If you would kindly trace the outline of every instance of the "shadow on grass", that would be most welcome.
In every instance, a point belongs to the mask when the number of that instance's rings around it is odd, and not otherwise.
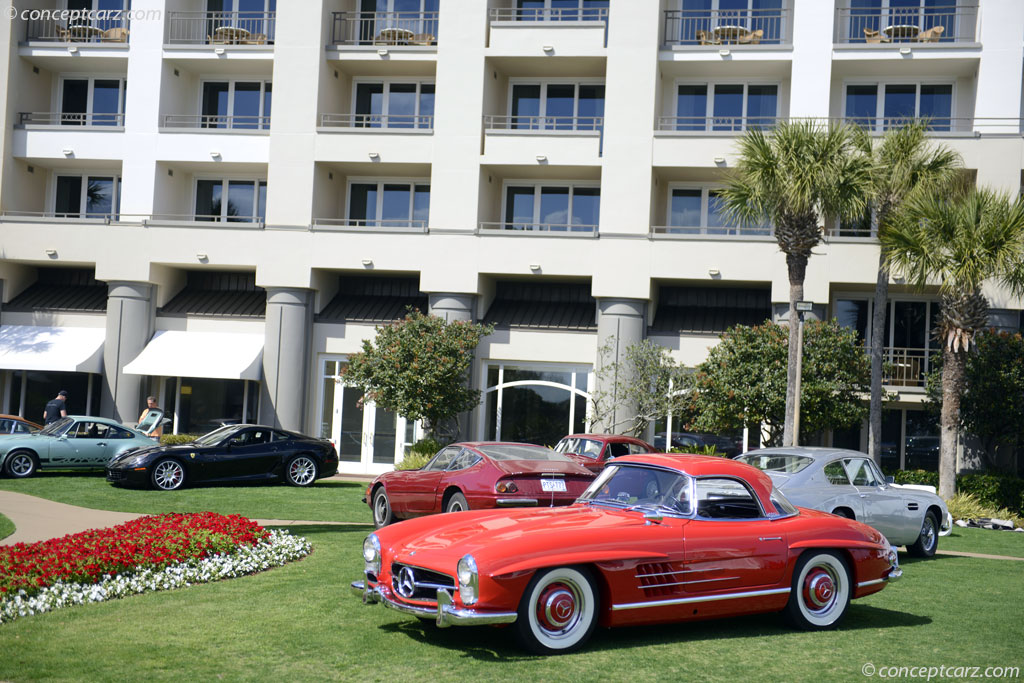
[[[344,524],[309,524],[305,525],[292,525],[266,526],[267,529],[280,529],[286,531],[295,536],[301,536],[309,538],[319,535],[327,535],[343,533],[358,532],[368,533],[372,525]]]
[[[264,479],[254,480],[219,481],[211,482],[186,482],[185,488],[201,489],[218,488],[253,488],[286,486],[282,479]],[[105,470],[101,469],[90,469],[86,470],[39,470],[31,477],[43,480],[48,479],[103,479]],[[362,493],[365,489],[366,483],[324,479],[317,481],[308,488],[317,489],[331,489],[352,490]],[[121,488],[144,490],[137,487],[126,487]]]
[[[612,651],[646,646],[721,640],[734,640],[802,632],[787,626],[780,614],[776,613],[659,625],[596,629],[591,639],[584,647],[584,651]],[[493,628],[484,627],[439,629],[432,621],[410,619],[381,625],[381,630],[404,634],[421,643],[462,652],[464,657],[489,662],[509,662],[537,659],[517,647],[513,626]],[[836,632],[840,633],[868,629],[914,627],[932,623],[932,618],[866,605],[851,604],[845,619]]]

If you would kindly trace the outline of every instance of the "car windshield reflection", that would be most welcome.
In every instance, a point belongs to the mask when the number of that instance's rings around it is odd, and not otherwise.
[[[226,425],[210,432],[196,439],[193,443],[200,446],[211,446],[219,444],[241,429],[243,425]]]
[[[58,420],[47,425],[37,433],[44,435],[51,436],[57,436],[63,433],[75,421],[69,417],[63,417]]]
[[[809,457],[796,455],[780,454],[765,455],[761,454],[744,455],[737,459],[747,464],[755,467],[763,471],[794,474],[801,471],[815,461]]]
[[[691,479],[688,475],[671,470],[627,464],[607,466],[578,501],[632,509],[653,509],[681,515],[691,515]]]

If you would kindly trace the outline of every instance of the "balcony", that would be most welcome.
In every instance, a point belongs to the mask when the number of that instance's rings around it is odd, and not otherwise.
[[[725,226],[721,227],[701,226],[651,226],[651,237],[655,239],[707,239],[770,240],[774,239],[774,229],[770,226]]]
[[[428,221],[418,219],[348,219],[318,218],[313,221],[312,230],[333,230],[340,231],[392,233],[396,232],[409,233],[428,233]]]
[[[727,116],[693,117],[662,116],[658,118],[657,131],[666,132],[695,133],[695,134],[708,133],[736,134],[752,129],[771,129],[783,117],[773,116]]]
[[[49,17],[27,20],[26,41],[31,42],[101,43],[127,43],[129,36],[129,21],[124,17],[110,18],[74,18],[75,12],[71,11],[67,21]]]
[[[269,132],[270,124],[270,116],[241,116],[213,115],[182,115],[172,114],[163,116],[163,128],[170,129],[187,129],[223,132],[227,130],[247,132]]]
[[[395,12],[332,12],[331,45],[379,46],[404,46],[429,47],[437,45],[438,22],[438,12],[399,11]]]
[[[835,43],[846,45],[863,45],[871,47],[882,47],[887,45],[904,46],[938,45],[947,47],[958,44],[976,44],[978,5],[958,5],[954,2],[943,6],[871,8],[839,7],[837,13]]]
[[[77,113],[55,112],[19,112],[18,117],[18,127],[24,128],[31,127],[79,127],[122,129],[124,125],[124,113]]]
[[[608,7],[577,7],[555,8],[490,8],[488,46],[500,53],[532,56],[536,54],[570,56],[603,56],[608,43]]]
[[[883,385],[891,387],[912,388],[923,390],[925,386],[927,376],[931,369],[933,353],[937,353],[935,349],[893,347],[885,347],[883,355]]]
[[[557,22],[598,21],[607,22],[608,16],[608,7],[576,7],[574,8],[490,8],[490,21],[495,22]]]
[[[138,222],[140,217],[117,213],[87,212],[62,213],[53,211],[5,211],[0,214],[0,222],[20,223],[71,223],[91,225],[104,225],[128,219],[128,222]]]
[[[665,12],[663,43],[667,46],[700,46],[719,47],[775,45],[792,43],[788,9],[758,9],[708,10],[670,10]]]
[[[273,45],[275,37],[276,19],[276,12],[245,11],[241,12],[191,12],[173,11],[167,13],[165,43],[169,45],[252,46],[262,46]]]
[[[393,115],[359,113],[339,114],[326,113],[321,116],[320,127],[327,129],[337,128],[354,129],[370,129],[374,131],[387,130],[397,130],[401,132],[410,132],[414,131],[427,132],[433,132],[434,115],[413,115],[409,114]]]
[[[553,237],[598,237],[598,225],[540,223],[496,222],[481,222],[478,227],[477,235],[531,235]]]
[[[603,130],[603,117],[597,116],[524,116],[484,115],[484,128],[488,131],[520,131],[531,134],[581,132],[596,135],[600,135]]]

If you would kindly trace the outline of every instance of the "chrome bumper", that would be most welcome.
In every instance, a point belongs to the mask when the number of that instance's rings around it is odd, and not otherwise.
[[[390,596],[386,587],[370,586],[364,581],[356,581],[351,584],[352,591],[361,594],[364,604],[373,604],[381,602],[387,607],[421,619],[434,619],[438,627],[442,628],[454,625],[481,625],[514,623],[517,618],[517,612],[479,612],[475,610],[455,607],[451,596],[446,590],[438,589],[437,594],[437,608],[432,608],[405,604],[394,601]]]
[[[953,526],[953,519],[951,514],[947,510],[945,518],[942,523],[940,527],[939,534],[940,537],[949,535],[951,533]]]
[[[894,566],[890,571],[888,575],[885,580],[886,582],[891,583],[897,581],[902,578],[903,572],[899,566]]]
[[[538,499],[534,498],[498,498],[496,501],[496,506],[501,507],[516,507],[537,506],[539,503]]]

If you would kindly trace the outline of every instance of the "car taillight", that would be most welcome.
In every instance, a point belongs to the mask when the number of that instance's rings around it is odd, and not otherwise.
[[[514,482],[510,481],[500,481],[495,485],[496,493],[514,493],[518,492],[518,488]]]

